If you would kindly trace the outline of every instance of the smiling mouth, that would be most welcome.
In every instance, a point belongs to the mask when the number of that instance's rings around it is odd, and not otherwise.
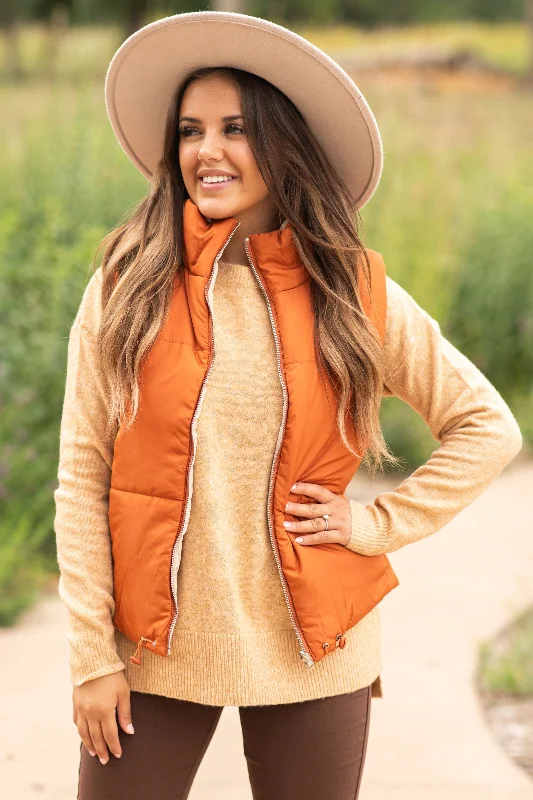
[[[226,178],[222,180],[210,181],[205,181],[201,178],[198,179],[202,187],[208,187],[206,188],[219,187],[224,186],[233,182],[239,178],[233,176],[230,178]]]

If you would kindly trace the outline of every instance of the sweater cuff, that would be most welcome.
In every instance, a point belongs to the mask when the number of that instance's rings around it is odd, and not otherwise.
[[[388,552],[391,542],[376,526],[375,518],[372,513],[370,505],[365,505],[353,500],[349,500],[351,511],[351,536],[349,541],[345,546],[349,549],[362,555],[369,556],[380,555]]]
[[[109,645],[106,641],[95,638],[91,640],[71,638],[69,642],[70,647],[69,660],[71,681],[74,686],[79,686],[90,680],[125,669],[125,665],[119,657],[115,649]]]

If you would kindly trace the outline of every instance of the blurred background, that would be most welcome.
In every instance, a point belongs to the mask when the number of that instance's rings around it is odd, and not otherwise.
[[[347,70],[366,96],[381,128],[385,155],[383,177],[371,202],[362,210],[364,244],[382,253],[389,272],[440,324],[443,334],[479,366],[508,402],[522,427],[525,445],[519,461],[530,464],[533,428],[533,0],[309,0],[245,0],[209,3],[137,0],[1,0],[0,15],[0,385],[0,626],[11,627],[47,586],[57,587],[53,492],[57,484],[59,429],[64,387],[68,333],[90,274],[90,265],[97,243],[147,191],[147,184],[118,146],[104,111],[104,79],[110,59],[125,38],[146,23],[173,13],[209,9],[245,12],[285,25],[321,47]],[[385,435],[394,453],[404,459],[405,475],[427,459],[438,444],[416,412],[394,397],[383,402],[382,417]],[[529,619],[526,640],[521,639],[519,678],[514,667],[492,663],[492,676],[512,690],[519,684],[533,694],[533,625]]]

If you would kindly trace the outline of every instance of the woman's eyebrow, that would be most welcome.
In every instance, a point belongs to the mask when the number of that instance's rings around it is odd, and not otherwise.
[[[230,116],[225,116],[220,119],[225,122],[238,119],[244,119],[242,115],[228,115]],[[197,123],[201,123],[200,119],[192,117],[182,116],[179,120],[179,122],[186,121]]]

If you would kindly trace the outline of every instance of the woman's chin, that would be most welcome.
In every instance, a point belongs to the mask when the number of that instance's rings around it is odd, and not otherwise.
[[[236,213],[238,213],[238,204],[233,201],[229,202],[221,198],[213,198],[197,197],[194,201],[201,212],[205,216],[215,219],[221,219],[232,216]]]

